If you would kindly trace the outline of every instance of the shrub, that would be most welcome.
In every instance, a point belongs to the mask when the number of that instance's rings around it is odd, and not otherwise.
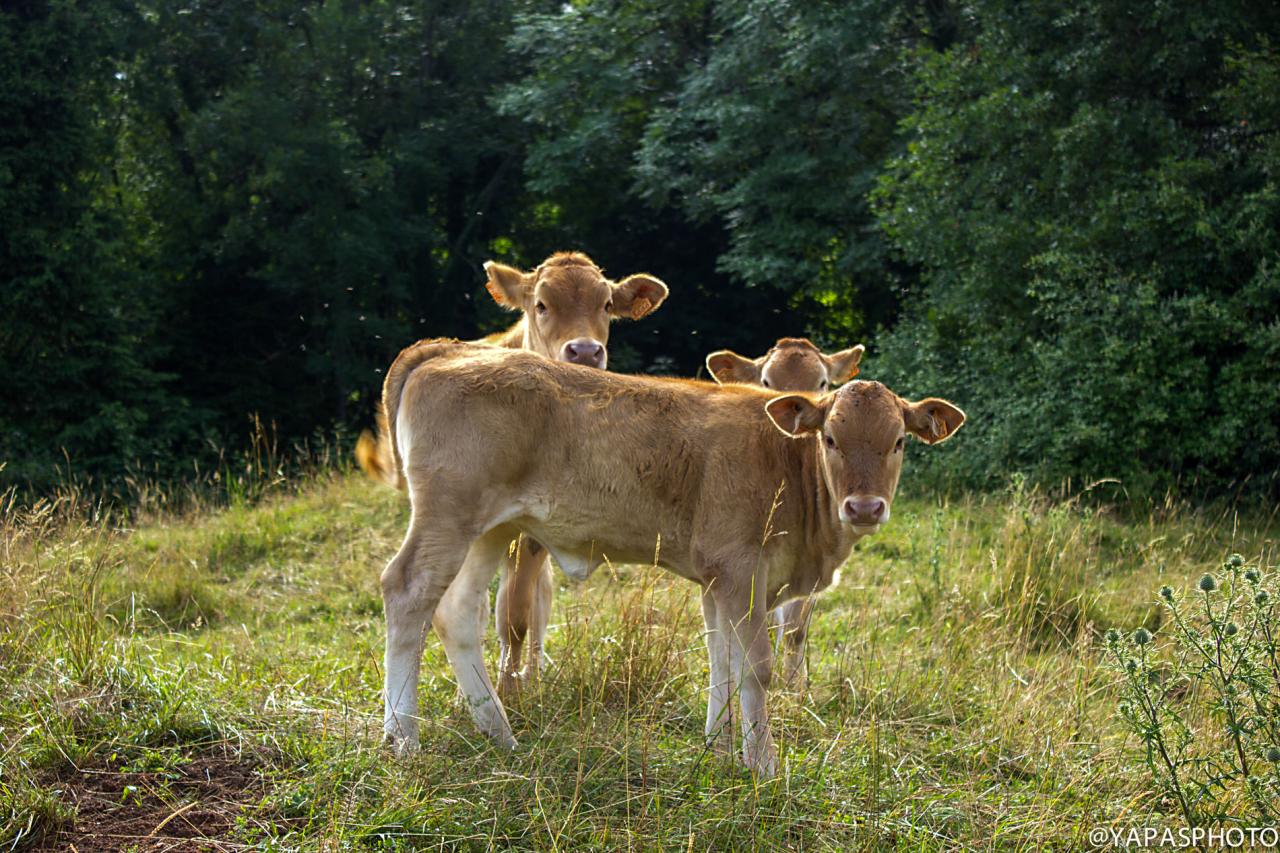
[[[1262,822],[1280,819],[1280,716],[1280,624],[1273,595],[1260,568],[1247,566],[1242,556],[1233,554],[1224,562],[1220,574],[1205,573],[1192,591],[1180,595],[1167,585],[1159,591],[1159,602],[1169,616],[1166,641],[1160,644],[1146,628],[1139,628],[1127,637],[1114,628],[1106,634],[1108,656],[1120,676],[1120,715],[1146,746],[1145,761],[1157,788],[1176,804],[1190,825],[1239,819],[1238,807],[1250,808]]]

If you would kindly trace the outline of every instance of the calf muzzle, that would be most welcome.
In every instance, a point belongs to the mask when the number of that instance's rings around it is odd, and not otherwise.
[[[603,369],[606,365],[607,357],[605,346],[598,341],[591,338],[578,338],[568,342],[563,346],[560,356],[560,360],[570,363]]]
[[[889,508],[888,503],[884,498],[877,496],[854,495],[846,498],[841,505],[839,513],[841,521],[857,528],[875,528],[887,521],[889,516]]]

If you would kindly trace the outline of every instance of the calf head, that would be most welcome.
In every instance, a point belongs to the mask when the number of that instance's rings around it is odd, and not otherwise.
[[[859,535],[873,533],[890,518],[890,506],[898,484],[907,436],[913,436],[927,444],[936,444],[950,437],[965,422],[965,414],[952,403],[934,397],[915,402],[906,401],[878,382],[855,381],[837,391],[817,397],[795,394],[774,398],[765,405],[769,417],[780,430],[795,438],[814,436],[823,478],[841,523],[848,525]]]
[[[669,289],[659,280],[646,274],[631,275],[617,283],[610,281],[590,258],[580,253],[556,253],[530,273],[491,261],[485,264],[488,291],[499,305],[525,313],[525,348],[551,359],[601,368],[607,368],[607,345],[611,320],[620,317],[639,319],[654,311],[666,298]]]
[[[781,338],[765,355],[755,359],[746,358],[728,350],[721,350],[708,356],[706,362],[708,370],[717,383],[732,383],[757,384],[780,391],[825,392],[830,388],[847,382],[858,373],[858,365],[865,349],[861,345],[828,355],[823,353],[806,338]]]

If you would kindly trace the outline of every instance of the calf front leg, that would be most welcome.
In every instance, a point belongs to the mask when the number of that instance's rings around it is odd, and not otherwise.
[[[743,760],[746,766],[763,779],[776,775],[778,764],[777,752],[769,726],[767,704],[767,691],[772,675],[773,652],[768,635],[768,618],[764,598],[764,578],[760,578],[748,591],[726,591],[716,597],[717,620],[727,645],[731,679],[740,696],[743,742]]]
[[[718,620],[715,599],[710,590],[704,587],[701,598],[705,630],[705,641],[708,649],[710,678],[705,733],[707,743],[715,753],[728,756],[733,754],[734,737],[731,698],[732,688],[728,646]]]

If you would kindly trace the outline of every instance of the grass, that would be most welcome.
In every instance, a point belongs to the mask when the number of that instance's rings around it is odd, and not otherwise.
[[[425,717],[422,755],[395,762],[379,747],[382,623],[377,575],[402,538],[407,510],[402,496],[348,473],[311,474],[261,497],[122,518],[86,507],[75,495],[31,508],[6,507],[0,527],[0,848],[301,850],[526,849],[1005,849],[1084,846],[1090,828],[1177,825],[1177,811],[1147,776],[1141,746],[1116,714],[1118,676],[1105,662],[1101,635],[1109,626],[1161,628],[1155,590],[1163,584],[1187,586],[1232,550],[1274,568],[1279,527],[1275,514],[1162,505],[1119,513],[1015,490],[998,496],[902,496],[886,529],[857,548],[838,585],[820,599],[811,636],[809,693],[770,696],[784,771],[767,784],[706,752],[701,741],[706,663],[694,586],[648,567],[606,567],[580,586],[560,582],[548,649],[553,661],[541,690],[521,697],[510,710],[520,747],[508,754],[479,738],[461,707],[440,644],[428,640],[421,692]]]

